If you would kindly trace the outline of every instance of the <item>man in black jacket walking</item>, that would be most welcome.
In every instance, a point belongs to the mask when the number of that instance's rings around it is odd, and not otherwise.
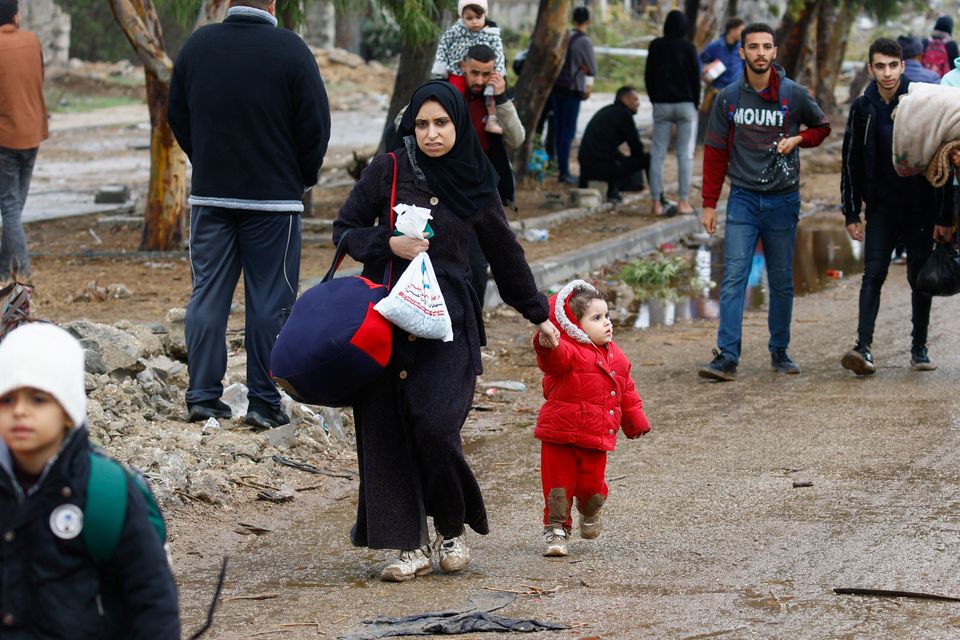
[[[242,270],[245,288],[245,336],[249,406],[246,423],[268,429],[290,421],[280,408],[280,396],[269,375],[270,352],[281,327],[284,311],[292,306],[298,290],[300,254],[300,218],[303,193],[316,184],[330,134],[329,106],[318,68],[309,48],[292,32],[276,28],[276,0],[234,0],[223,23],[202,27],[187,40],[176,61],[170,88],[168,118],[175,137],[192,162],[190,253],[194,287],[185,318],[190,380],[186,398],[190,421],[231,417],[231,409],[220,400],[226,364],[225,332],[233,295]]]
[[[854,240],[865,243],[865,268],[859,298],[859,318],[857,344],[841,360],[842,366],[858,375],[871,375],[876,371],[871,349],[876,317],[879,309],[881,289],[887,275],[892,252],[899,238],[907,245],[907,278],[912,290],[912,331],[911,368],[920,371],[935,370],[927,351],[927,334],[932,298],[915,290],[918,273],[931,253],[934,239],[950,240],[953,215],[952,188],[934,189],[922,175],[902,177],[896,173],[892,160],[893,113],[901,96],[906,94],[910,83],[903,74],[904,64],[900,45],[891,39],[880,38],[869,47],[868,68],[873,80],[851,108],[845,132],[842,151],[843,167],[841,178],[842,205],[849,235]],[[866,203],[866,231],[861,223],[861,203]]]
[[[586,127],[577,157],[581,168],[579,187],[584,188],[590,180],[602,180],[608,182],[607,201],[620,201],[619,188],[626,181],[642,188],[642,172],[647,168],[648,162],[634,119],[640,104],[639,94],[633,87],[625,86],[617,90],[614,103],[601,108],[592,118]],[[623,155],[618,149],[623,143],[627,144],[631,152],[629,156]]]

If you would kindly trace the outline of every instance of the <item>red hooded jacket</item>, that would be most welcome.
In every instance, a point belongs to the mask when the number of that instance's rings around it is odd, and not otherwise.
[[[539,367],[544,372],[543,391],[546,402],[540,410],[534,434],[538,439],[559,444],[569,444],[588,449],[611,451],[615,449],[617,432],[621,425],[628,438],[637,438],[650,430],[649,425],[630,374],[631,365],[621,350],[612,341],[604,347],[597,347],[582,329],[568,305],[569,298],[577,290],[594,287],[581,280],[574,280],[550,298],[550,319],[561,331],[559,348],[551,349],[540,346],[538,332],[533,341]]]

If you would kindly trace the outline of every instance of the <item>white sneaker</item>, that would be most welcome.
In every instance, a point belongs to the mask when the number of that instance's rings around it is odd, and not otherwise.
[[[380,580],[388,582],[402,582],[410,580],[418,576],[426,575],[432,572],[431,552],[429,545],[413,550],[406,550],[400,551],[398,559],[385,566],[380,575]]]
[[[580,536],[584,539],[595,539],[600,535],[602,528],[602,510],[598,510],[596,514],[592,516],[586,516],[581,513],[579,524]]]
[[[555,527],[544,530],[544,540],[545,544],[543,554],[544,557],[565,557],[568,555],[567,544],[568,534],[562,527]]]
[[[466,544],[464,534],[451,538],[445,538],[438,533],[433,546],[437,550],[439,557],[439,563],[441,570],[447,573],[459,571],[465,568],[469,565],[471,558],[470,550]]]

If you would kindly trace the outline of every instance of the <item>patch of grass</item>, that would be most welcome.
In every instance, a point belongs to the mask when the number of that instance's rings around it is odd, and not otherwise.
[[[123,96],[88,96],[59,92],[50,92],[45,96],[48,110],[53,113],[84,113],[96,110],[142,103],[141,99]]]

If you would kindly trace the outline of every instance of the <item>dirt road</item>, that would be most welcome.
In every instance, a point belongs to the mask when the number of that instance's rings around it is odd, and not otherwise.
[[[227,550],[234,556],[225,595],[277,594],[266,600],[228,600],[221,605],[210,638],[268,637],[285,638],[335,637],[360,627],[362,620],[381,615],[402,615],[462,607],[470,597],[488,597],[500,590],[522,593],[501,614],[564,623],[574,628],[547,638],[945,638],[960,635],[960,617],[954,603],[834,595],[834,587],[865,587],[960,595],[956,549],[960,540],[958,461],[960,442],[956,382],[960,374],[956,320],[960,298],[935,301],[930,353],[941,366],[932,374],[909,371],[909,296],[902,267],[892,267],[874,347],[880,371],[870,379],[857,379],[839,368],[839,358],[855,336],[857,281],[848,280],[797,301],[792,352],[805,369],[799,377],[778,376],[767,369],[765,314],[748,313],[740,381],[721,385],[698,380],[694,368],[708,359],[716,324],[709,322],[619,334],[617,340],[634,364],[634,374],[654,430],[640,441],[621,441],[608,466],[611,489],[602,536],[594,542],[575,539],[568,559],[541,558],[538,447],[531,434],[539,401],[538,376],[529,347],[530,326],[502,312],[490,322],[486,380],[521,378],[530,388],[524,393],[477,397],[494,412],[475,412],[465,431],[469,455],[485,493],[493,531],[488,537],[467,534],[475,559],[462,575],[435,574],[403,584],[384,584],[375,576],[389,554],[350,548],[347,536],[355,507],[355,481],[339,480],[323,495],[271,508],[263,517],[276,530],[254,538],[193,532],[174,540],[186,631],[200,626],[218,557]],[[813,486],[794,488],[794,481],[810,481]],[[231,513],[220,518],[229,530]]]

